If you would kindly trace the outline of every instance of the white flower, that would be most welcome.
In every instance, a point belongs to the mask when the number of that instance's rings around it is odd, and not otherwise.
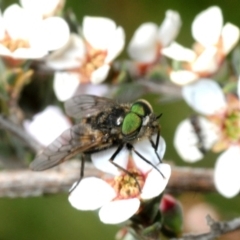
[[[159,28],[155,23],[150,22],[142,24],[135,32],[129,44],[128,48],[128,52],[132,59],[138,62],[143,63],[151,63],[157,60],[161,53],[162,49],[170,44],[176,37],[178,33],[181,26],[181,21],[180,16],[177,12],[170,10],[166,11],[166,15],[164,21]]]
[[[183,96],[187,103],[196,111],[206,116],[206,118],[199,118],[199,128],[204,146],[206,150],[211,149],[216,152],[224,151],[217,159],[214,174],[214,179],[217,190],[226,197],[232,197],[239,193],[240,187],[237,170],[240,165],[240,92],[238,87],[238,99],[232,95],[225,97],[223,92],[217,83],[208,79],[202,79],[193,84],[183,87]],[[194,132],[194,128],[189,126],[191,125],[185,121],[178,126],[175,135],[174,144],[177,150],[184,160],[192,162],[199,160],[203,157],[198,148],[199,139]],[[237,83],[240,84],[240,77]],[[194,135],[196,139],[192,139]]]
[[[182,89],[182,93],[185,100],[193,109],[202,114],[209,115],[211,115],[222,109],[226,107],[226,102],[224,94],[222,90],[217,83],[213,81],[210,79],[200,79],[199,82],[194,83],[190,85],[184,86]]]
[[[41,15],[23,8],[16,4],[13,4],[6,9],[2,15],[0,12],[0,55],[17,59],[35,59],[44,57],[50,51],[55,50],[61,47],[68,41],[69,35],[69,28],[66,22],[62,18],[58,17],[51,17],[43,19]]]
[[[78,88],[79,84],[79,76],[77,73],[73,72],[56,72],[54,75],[53,88],[56,96],[59,101],[65,101],[73,96],[76,92]]]
[[[61,110],[61,109],[55,106],[48,106],[48,107],[44,109],[45,110],[35,115],[34,116],[32,121],[29,120],[25,120],[23,124],[26,131],[30,134],[38,141],[42,144],[42,145],[47,146],[57,138],[62,132],[71,127],[71,125],[69,121],[65,116]]]
[[[218,128],[211,122],[207,118],[199,117],[195,116],[188,119],[183,120],[178,126],[175,133],[174,140],[174,145],[177,151],[182,158],[184,160],[188,162],[194,162],[202,159],[204,155],[205,151],[210,150],[219,137],[218,132]],[[199,81],[189,85],[184,86],[182,89],[182,93],[185,100],[194,110],[204,115],[212,115],[219,111],[226,108],[226,102],[225,97],[222,91],[216,82],[209,79],[200,79]]]
[[[20,0],[20,3],[22,7],[29,10],[30,11],[35,12],[38,14],[42,15],[43,17],[47,17],[55,15],[58,12],[62,9],[65,3],[65,0]]]
[[[109,161],[113,154],[117,148],[112,148],[93,154],[92,155],[93,164],[99,169],[113,176],[105,179],[91,177],[83,179],[75,189],[70,193],[69,200],[72,206],[80,210],[95,210],[100,208],[99,215],[102,222],[110,224],[116,224],[127,220],[138,211],[141,201],[141,200],[148,199],[158,196],[165,188],[169,179],[172,170],[168,164],[159,164],[159,161],[148,139],[144,139],[134,145],[135,149],[153,164],[158,170],[158,171],[133,152],[131,156],[129,152],[130,151],[125,148],[121,150],[114,160],[114,162],[136,176],[137,181],[124,172],[121,171],[111,163]],[[162,159],[166,147],[163,138],[161,138],[157,152]],[[139,185],[141,188],[141,192],[139,192]],[[156,136],[154,136],[153,140],[156,140]]]
[[[238,146],[231,146],[219,156],[217,160],[215,165],[214,178],[215,185],[220,194],[228,198],[234,197],[235,196],[239,193],[240,189],[240,176],[239,172],[240,162],[240,147]]]
[[[203,117],[193,116],[189,118],[182,121],[177,127],[174,137],[174,144],[175,148],[182,159],[187,162],[195,162],[201,160],[204,156],[205,152],[210,149],[211,149],[212,145],[216,142],[218,135],[216,134],[216,130],[214,125]]]
[[[123,28],[119,26],[112,20],[108,18],[98,17],[87,17],[89,16],[83,18],[82,37],[75,34],[72,34],[67,44],[62,48],[50,55],[47,60],[46,64],[56,70],[66,70],[66,72],[56,72],[54,79],[55,92],[59,100],[63,101],[71,97],[77,88],[76,81],[77,78],[79,83],[86,83],[90,82],[96,84],[103,82],[108,75],[112,61],[120,54],[124,46],[125,40],[125,36]],[[68,88],[71,90],[66,90],[67,85],[62,85],[62,81],[69,82]],[[65,91],[70,92],[66,95]]]
[[[94,85],[90,83],[86,84],[79,85],[79,74],[74,72],[56,72],[55,75],[54,79],[53,86],[56,96],[57,97],[59,101],[65,101],[74,95],[87,94],[101,96],[106,96],[106,93],[107,95],[109,89],[108,89],[107,85],[102,84]]]
[[[185,48],[176,43],[172,43],[169,47],[163,49],[162,54],[177,61],[181,61],[182,65],[180,69],[173,69],[170,73],[170,79],[177,84],[184,85],[192,82],[202,77],[210,76],[218,70],[222,62],[227,55],[239,41],[239,28],[231,23],[226,23],[223,27],[223,17],[220,7],[214,6],[205,10],[196,16],[192,24],[192,35],[196,42],[194,45],[193,50]]]

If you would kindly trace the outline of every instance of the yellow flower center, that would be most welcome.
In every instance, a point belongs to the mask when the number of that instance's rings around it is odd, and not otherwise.
[[[89,82],[91,75],[93,72],[94,71],[103,65],[106,57],[107,53],[106,51],[93,49],[91,46],[87,45],[87,52],[84,60],[82,61],[80,69],[78,69],[81,75],[81,82]]]
[[[226,118],[224,122],[223,130],[225,135],[229,137],[229,140],[230,138],[232,142],[239,142],[240,144],[240,110],[238,109],[234,109],[226,115]]]
[[[29,42],[27,40],[19,39],[11,39],[7,34],[6,37],[2,40],[0,42],[2,44],[12,52],[14,52],[16,49],[21,48],[29,48],[30,46]]]
[[[117,198],[120,199],[125,199],[137,197],[140,195],[141,191],[140,189],[143,187],[145,181],[144,177],[141,172],[135,169],[131,169],[130,171],[128,168],[128,170],[131,175],[124,173],[122,175],[115,177],[114,182],[113,180],[112,186],[115,190],[117,193]]]
[[[238,99],[234,96],[232,95],[227,96],[228,104],[227,108],[223,111],[215,115],[209,117],[209,118],[212,122],[218,126],[219,130],[219,136],[220,134],[219,140],[212,149],[217,152],[224,150],[230,146],[231,145],[236,145],[236,144],[240,145],[240,103]]]

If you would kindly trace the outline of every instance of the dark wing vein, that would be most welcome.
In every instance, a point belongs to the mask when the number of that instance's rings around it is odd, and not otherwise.
[[[76,118],[89,117],[95,115],[101,111],[102,111],[107,107],[113,106],[116,103],[111,99],[105,98],[92,95],[80,95],[72,98],[66,101],[64,105],[67,115]]]
[[[81,152],[86,151],[99,145],[101,141],[101,134],[98,130],[97,134],[91,129],[89,125],[78,124],[67,130],[63,132],[60,136],[41,152],[37,155],[33,162],[30,164],[30,168],[35,171],[41,171],[55,166]]]

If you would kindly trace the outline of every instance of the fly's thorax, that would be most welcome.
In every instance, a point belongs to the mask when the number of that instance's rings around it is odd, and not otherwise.
[[[120,129],[124,118],[126,114],[129,110],[129,107],[122,105],[116,105],[116,106],[109,108],[103,109],[105,110],[101,112],[96,116],[94,121],[93,122],[93,126],[94,128],[103,129],[109,129],[115,131],[115,132],[119,130],[116,129]]]
[[[141,137],[147,134],[151,134],[153,130],[154,126],[152,126],[153,122],[155,126],[155,124],[156,118],[154,114],[151,105],[146,101],[141,99],[134,102],[131,106],[130,111],[126,114],[122,123],[122,127],[121,129],[124,141],[133,141],[133,140]]]
[[[109,144],[110,142],[114,145],[119,144],[125,142],[133,141],[141,138],[150,136],[157,132],[158,126],[158,121],[153,111],[151,105],[146,101],[141,99],[131,104],[117,104],[114,106],[108,107],[96,115],[89,118],[88,122],[92,127],[94,129],[99,130],[107,136],[106,140]]]

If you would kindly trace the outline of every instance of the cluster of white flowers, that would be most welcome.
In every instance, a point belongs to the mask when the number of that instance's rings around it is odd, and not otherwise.
[[[183,47],[177,43],[172,43],[169,47],[164,49],[163,54],[177,61],[182,62],[181,68],[177,69],[172,69],[169,76],[172,81],[177,84],[182,85],[182,94],[185,101],[197,112],[206,117],[198,116],[194,116],[184,120],[177,127],[174,138],[174,145],[181,158],[188,162],[195,162],[201,160],[208,149],[217,152],[224,151],[217,159],[214,170],[214,179],[215,185],[220,194],[228,198],[236,196],[240,190],[240,185],[237,180],[239,175],[237,171],[240,164],[240,100],[229,94],[226,96],[221,88],[214,80],[209,78],[220,69],[223,62],[228,53],[232,50],[239,40],[239,28],[231,23],[227,23],[223,26],[223,19],[220,7],[213,6],[197,15],[192,24],[192,33],[193,37],[196,41],[192,50]],[[240,96],[240,90],[239,76],[238,81],[237,95]]]
[[[209,78],[218,70],[227,55],[239,41],[239,28],[230,23],[223,24],[223,17],[220,7],[213,6],[197,15],[192,24],[192,35],[196,42],[191,50],[184,47],[174,41],[178,34],[182,23],[180,16],[176,11],[167,10],[165,18],[160,26],[150,22],[142,24],[135,32],[127,48],[128,53],[132,60],[132,72],[138,75],[144,74],[146,70],[157,64],[163,56],[179,63],[177,69],[169,67],[169,78],[172,82],[182,86],[183,97],[190,106],[205,117],[184,120],[178,127],[174,139],[174,144],[181,157],[187,161],[194,162],[203,158],[204,152],[210,149],[217,151],[225,150],[217,159],[214,178],[216,186],[220,193],[227,197],[235,196],[240,190],[238,170],[240,166],[240,107],[239,99],[226,98],[218,84]],[[20,0],[20,5],[16,4],[10,5],[0,16],[0,55],[14,64],[28,60],[39,60],[54,71],[54,80],[53,87],[55,94],[59,101],[64,101],[72,97],[86,83],[96,85],[103,82],[109,75],[114,60],[121,53],[125,45],[125,36],[124,29],[109,18],[84,16],[79,33],[71,33],[68,24],[60,15],[64,4],[63,0],[39,1]],[[100,208],[99,215],[101,220],[106,223],[117,223],[127,220],[139,210],[141,201],[158,196],[165,188],[171,173],[169,164],[160,164],[152,146],[148,139],[144,139],[133,146],[157,168],[155,169],[134,153],[124,149],[116,157],[114,161],[131,174],[126,174],[108,162],[116,149],[111,149],[91,155],[94,165],[100,170],[113,176],[105,179],[95,178],[84,178],[70,194],[69,201],[75,208],[83,210],[94,210]],[[32,121],[25,121],[24,128],[41,143],[46,146],[71,125],[71,124],[58,107],[50,106],[42,112],[36,115]],[[162,160],[166,147],[163,138],[161,137],[157,152]],[[102,85],[97,95],[107,91]],[[238,83],[238,95],[240,99],[240,83]],[[137,176],[135,180],[131,175]]]
[[[68,40],[70,31],[67,23],[63,18],[55,16],[44,17],[44,15],[57,8],[57,6],[52,5],[52,9],[33,7],[32,2],[30,1],[21,1],[22,6],[15,4],[8,6],[2,14],[0,11],[0,55],[14,59],[38,59],[46,56],[49,52],[57,49],[65,45]],[[38,5],[44,6],[38,1],[33,1]]]
[[[156,168],[146,162],[134,152],[130,152],[126,147],[115,157],[114,162],[136,177],[134,178],[126,173],[121,171],[110,162],[109,160],[117,149],[116,147],[92,154],[91,157],[93,163],[96,168],[111,176],[106,178],[102,178],[90,177],[82,179],[75,189],[76,182],[72,185],[73,191],[70,190],[69,200],[72,206],[80,210],[96,210],[100,208],[99,215],[102,222],[110,224],[116,224],[127,220],[138,211],[142,201],[156,197],[163,192],[169,180],[171,173],[170,164],[160,163],[158,155],[162,160],[166,149],[166,145],[164,140],[161,136],[156,154],[148,138],[143,139],[134,145],[135,150],[150,161]],[[45,146],[49,145],[62,132],[72,126],[58,107],[49,106],[42,112],[35,115],[32,121],[25,121],[24,126],[26,130],[42,144]],[[151,138],[155,143],[156,135]]]
[[[80,210],[95,210],[100,208],[99,215],[102,222],[110,224],[116,224],[127,220],[138,211],[142,200],[152,199],[162,193],[166,186],[170,177],[171,169],[169,165],[162,163],[160,165],[158,158],[151,145],[148,139],[144,139],[133,146],[139,153],[148,158],[149,161],[156,166],[156,169],[147,163],[136,154],[134,152],[130,154],[128,149],[124,149],[118,154],[114,160],[114,162],[128,171],[136,177],[136,179],[121,171],[108,161],[117,149],[118,148],[113,148],[90,155],[96,168],[112,176],[105,179],[96,178],[94,177],[84,178],[69,196],[69,200],[72,206]],[[157,151],[162,160],[166,147],[164,139],[160,137],[160,142]],[[155,140],[156,136],[152,138]]]
[[[102,82],[107,78],[112,61],[120,54],[124,47],[125,43],[125,35],[122,27],[117,27],[115,22],[110,19],[102,17],[84,17],[82,25],[81,36],[72,33],[69,40],[65,46],[49,55],[46,62],[46,64],[56,70],[54,78],[54,90],[59,100],[63,101],[73,96],[81,83],[89,83],[97,84]],[[128,46],[128,52],[131,58],[137,63],[135,71],[141,74],[141,66],[145,64],[150,66],[156,62],[161,54],[161,51],[173,41],[177,35],[181,26],[181,20],[179,14],[170,10],[166,12],[166,16],[160,27],[151,22],[143,24],[136,30]]]
[[[240,192],[239,175],[238,171],[240,164],[240,82],[240,77],[238,83],[238,98],[233,95],[228,95],[226,96],[218,84],[211,79],[201,79],[195,83],[185,87],[183,93],[184,98],[189,105],[197,112],[205,116],[198,119],[199,128],[203,146],[205,150],[211,149],[216,152],[224,151],[217,159],[214,171],[214,181],[217,189],[224,197],[234,197]],[[194,127],[188,118],[178,125],[175,135],[174,144],[178,152],[185,161],[191,162],[195,162],[203,158],[203,154],[199,148],[199,139],[195,133]]]
[[[90,83],[95,85],[104,81],[108,75],[113,61],[123,50],[125,43],[125,34],[123,28],[110,19],[102,17],[84,17],[80,33],[70,33],[70,29],[64,19],[57,15],[63,6],[63,1],[26,1],[21,1],[21,5],[13,4],[6,9],[3,14],[0,28],[2,32],[0,44],[0,55],[11,60],[17,60],[21,63],[28,59],[35,59],[40,60],[55,71],[53,89],[59,101],[64,101],[73,96],[81,84]],[[136,154],[124,148],[113,161],[128,172],[123,172],[108,161],[117,149],[113,148],[90,155],[96,168],[112,176],[107,178],[101,178],[91,177],[82,179],[80,183],[70,192],[69,200],[73,207],[82,210],[95,210],[100,208],[99,215],[101,220],[105,223],[116,224],[127,220],[139,210],[142,201],[153,198],[162,193],[166,186],[170,177],[171,171],[170,165],[159,162],[159,158],[163,159],[166,146],[164,139],[160,137],[159,145],[157,151],[158,157],[149,140],[145,139],[134,145],[135,149],[152,163],[155,167],[146,162]],[[142,62],[154,63],[164,47],[169,45],[178,33],[181,23],[179,14],[173,11],[167,11],[165,20],[159,28],[153,23],[148,23],[137,30],[128,48],[130,56],[137,62]],[[32,121],[25,120],[23,125],[26,131],[38,140],[42,145],[47,146],[65,130],[71,126],[70,122],[57,106],[50,106],[34,116]],[[155,39],[141,39],[142,34],[146,36],[146,31],[150,33]],[[156,135],[152,139],[156,141]],[[146,52],[150,50],[150,55]],[[106,88],[101,90],[105,92]]]
[[[94,84],[100,83],[106,79],[110,69],[110,63],[117,57],[124,47],[125,39],[124,31],[122,27],[117,27],[115,22],[111,19],[100,17],[84,17],[82,27],[82,36],[72,33],[66,45],[61,48],[57,51],[52,53],[47,59],[47,64],[54,69],[57,70],[54,77],[54,88],[56,95],[60,101],[68,100],[74,94],[79,84],[90,82]],[[64,69],[66,71],[59,71]]]
[[[185,85],[195,81],[202,77],[209,77],[218,70],[222,62],[226,56],[233,48],[239,40],[240,33],[238,27],[230,23],[226,23],[223,27],[223,17],[220,7],[214,6],[207,9],[196,16],[192,24],[192,35],[196,42],[194,44],[192,49],[186,48],[175,42],[174,42],[168,47],[163,50],[162,54],[182,63],[181,68],[179,69],[172,69],[170,72],[170,79],[175,83],[181,85]]]

